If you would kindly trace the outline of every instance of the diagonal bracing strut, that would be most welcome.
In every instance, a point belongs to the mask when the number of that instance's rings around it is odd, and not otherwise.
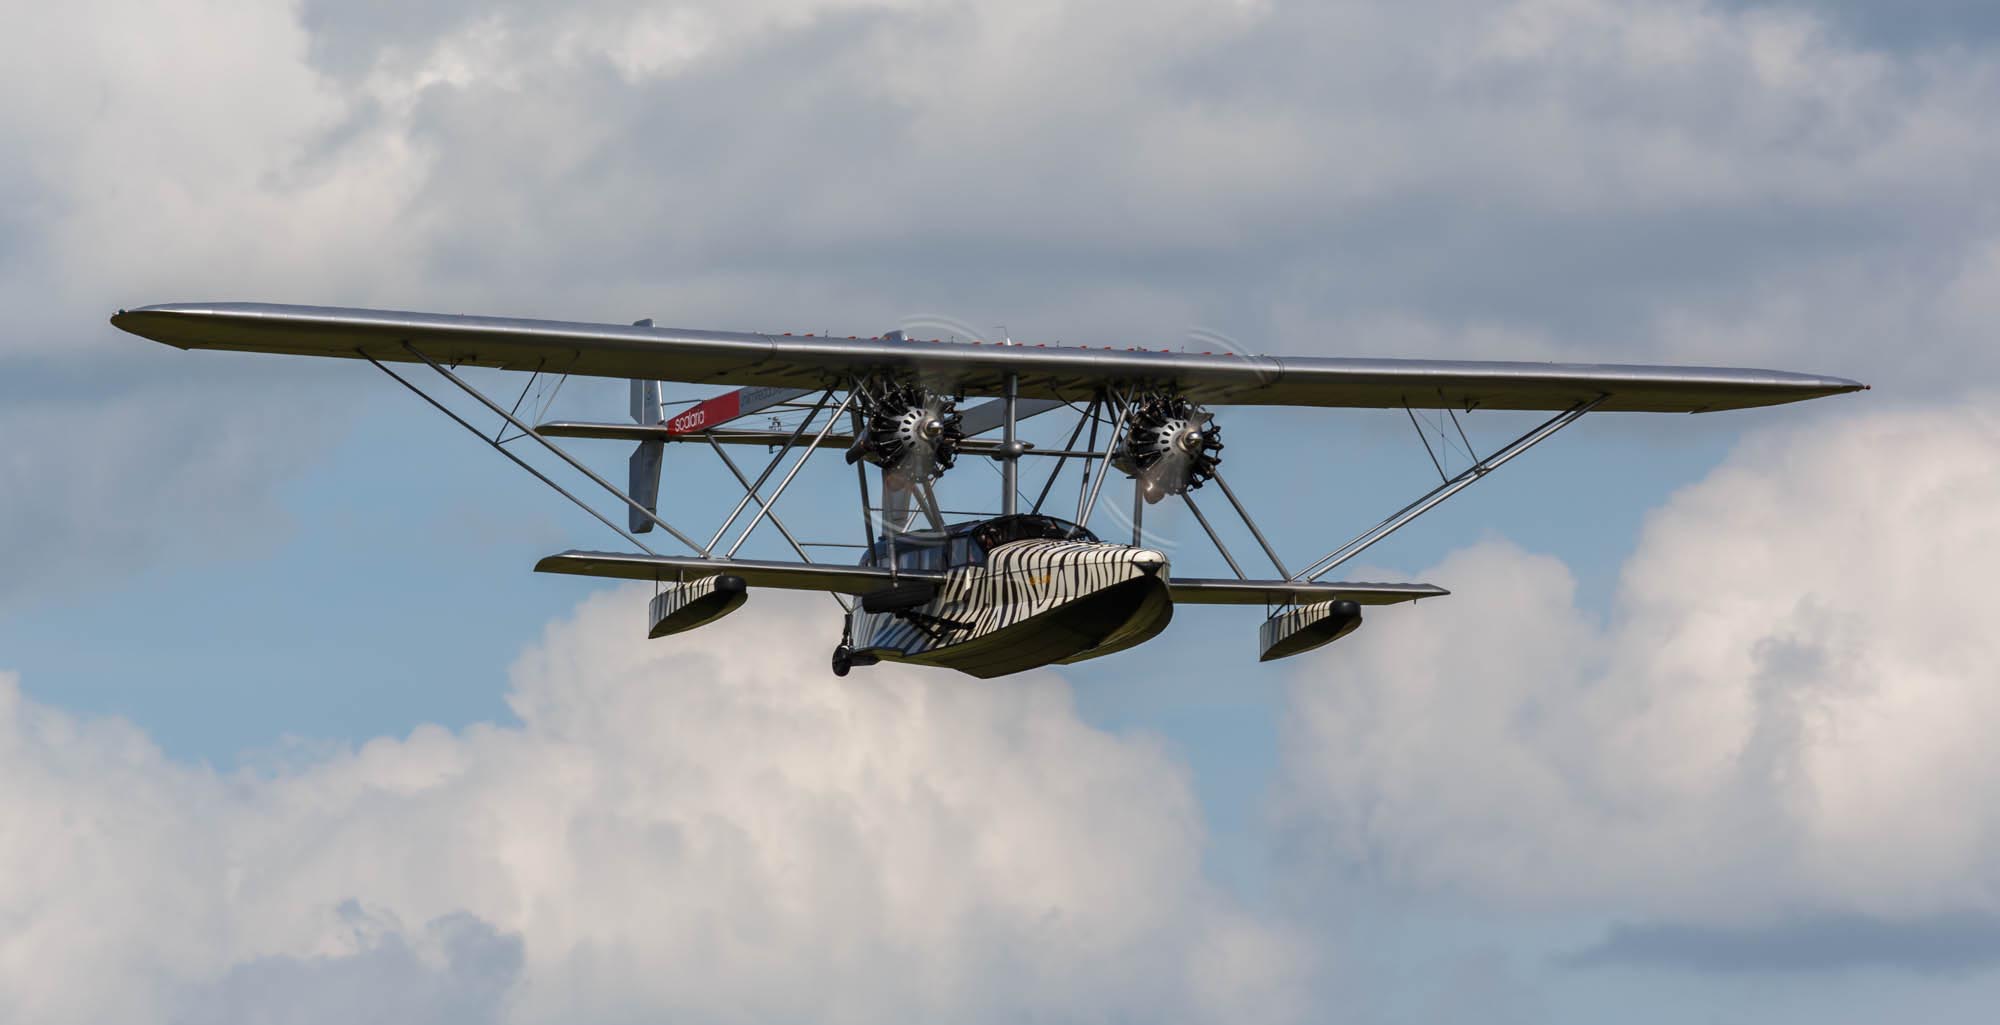
[[[1193,499],[1191,492],[1184,491],[1181,496],[1188,508],[1239,581],[1247,578],[1245,574],[1226,546]]]
[[[362,350],[356,349],[359,355],[520,467],[647,554],[659,554],[626,530],[618,526],[593,507],[560,485],[499,442],[486,436],[483,432],[445,405]]]
[[[833,410],[826,423],[780,482],[768,501],[759,498],[759,511],[739,535],[724,557],[733,558],[738,550],[776,504],[801,469],[819,447],[853,402],[855,395],[851,390]]]
[[[717,455],[742,487],[763,507],[767,505],[735,462],[715,439],[712,434],[705,434],[706,439]],[[802,545],[773,511],[770,516],[774,526],[783,536],[803,562],[809,563],[813,561]]]
[[[1484,476],[1577,420],[1603,402],[1607,396],[1601,396],[1570,407],[1421,497],[1338,549],[1319,560],[1290,579],[1314,581],[1340,565],[1352,559]]]
[[[1090,516],[1094,509],[1104,481],[1110,474],[1110,457],[1117,445],[1131,410],[1130,398],[1120,403],[1119,413],[1106,442],[1102,453],[1094,453],[1086,459],[1085,472],[1089,474],[1093,460],[1098,463],[1098,476],[1093,480],[1086,500],[1081,507],[1076,521],[1078,525],[1087,529]]]
[[[410,343],[405,342],[403,347],[452,383],[501,416],[528,437],[532,438],[565,462],[705,558],[710,557],[710,551],[704,548],[610,482],[590,469],[479,391]]]
[[[750,502],[753,494],[765,483],[811,422],[824,407],[835,392],[830,386],[792,432],[755,481],[712,537],[708,545],[712,551]]]

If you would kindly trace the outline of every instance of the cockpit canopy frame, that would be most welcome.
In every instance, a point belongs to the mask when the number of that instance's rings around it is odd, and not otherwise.
[[[985,564],[987,552],[1000,545],[1019,540],[1059,540],[1099,542],[1099,538],[1089,530],[1068,520],[1041,514],[1018,514],[947,525],[943,531],[923,530],[881,535],[860,561],[865,566],[888,566],[892,546],[896,567],[902,570],[944,570]]]

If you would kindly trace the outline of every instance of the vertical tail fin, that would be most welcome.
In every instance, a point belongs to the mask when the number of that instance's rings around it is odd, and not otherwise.
[[[639,442],[628,461],[629,479],[629,494],[638,503],[656,514],[663,462],[664,442],[655,440]],[[661,384],[656,381],[632,380],[631,385],[630,413],[634,421],[643,425],[656,425],[663,421]],[[635,533],[649,532],[654,522],[633,509],[628,511],[629,528]]]
[[[630,414],[635,423],[643,425],[657,425],[663,421],[663,406],[661,384],[655,381],[631,380]]]

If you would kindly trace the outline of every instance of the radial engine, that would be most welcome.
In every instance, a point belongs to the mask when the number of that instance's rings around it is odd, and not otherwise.
[[[1197,489],[1214,476],[1223,446],[1219,427],[1211,413],[1182,396],[1156,394],[1136,399],[1127,416],[1127,426],[1112,460],[1114,466],[1140,481],[1142,495],[1148,504],[1156,504],[1164,498]]]
[[[964,437],[954,399],[911,384],[897,382],[863,395],[859,410],[862,426],[845,457],[850,465],[862,460],[881,468],[883,483],[883,511],[888,529],[899,530],[907,526],[913,497],[935,516],[935,503],[929,496],[929,486],[953,466]]]
[[[931,483],[953,466],[964,435],[960,429],[962,417],[951,398],[913,385],[895,384],[863,401],[862,412],[863,430],[855,439],[846,456],[848,464],[864,460],[909,483]]]

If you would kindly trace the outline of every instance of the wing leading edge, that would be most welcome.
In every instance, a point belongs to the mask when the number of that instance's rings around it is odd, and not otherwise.
[[[111,322],[122,330],[178,347],[405,361],[417,360],[410,346],[443,363],[648,380],[802,388],[828,387],[857,372],[900,371],[973,394],[997,394],[1007,373],[1018,374],[1023,399],[1083,399],[1107,382],[1168,386],[1202,402],[1227,404],[1336,407],[1561,410],[1604,395],[1599,411],[1697,412],[1770,405],[1862,390],[1866,385],[1835,377],[1757,369],[1439,360],[1247,356],[1237,354],[780,335],[253,303],[155,305],[117,313]]]

